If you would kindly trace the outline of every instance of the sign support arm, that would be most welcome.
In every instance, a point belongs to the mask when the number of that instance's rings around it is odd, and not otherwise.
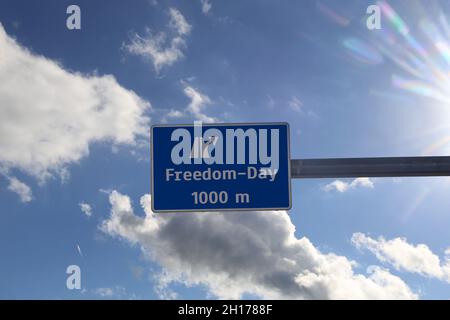
[[[291,178],[297,179],[312,178],[346,178],[369,177],[413,177],[436,176],[450,176],[450,156],[438,156],[436,157],[397,157],[363,158],[339,158],[317,159],[291,159]]]

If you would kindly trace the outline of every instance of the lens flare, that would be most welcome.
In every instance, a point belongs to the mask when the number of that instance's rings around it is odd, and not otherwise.
[[[331,8],[320,2],[316,2],[316,7],[319,12],[330,21],[342,27],[346,27],[350,24],[350,20],[331,9]]]
[[[348,51],[352,57],[361,62],[374,65],[380,64],[383,62],[383,58],[380,52],[367,43],[363,41],[356,38],[349,38],[344,40],[342,44],[343,44],[344,48],[348,49]]]
[[[450,141],[448,135],[450,128],[450,28],[446,16],[435,1],[421,2],[428,7],[415,7],[415,14],[420,18],[413,18],[418,23],[410,27],[407,23],[408,19],[403,19],[386,0],[379,3],[384,21],[388,22],[383,24],[382,29],[372,33],[372,44],[385,60],[392,62],[395,68],[392,72],[392,87],[429,100],[425,105],[427,108],[435,106],[438,111],[436,118],[436,125],[444,121],[445,129],[443,134],[444,138],[440,138],[426,147],[426,152],[450,152]],[[429,13],[431,9],[435,9],[433,14]]]
[[[379,3],[381,8],[395,34],[390,34],[386,31],[378,35],[377,40],[378,48],[392,61],[404,71],[414,78],[414,80],[402,80],[400,76],[396,75],[393,78],[393,86],[410,91],[416,94],[435,99],[439,101],[448,103],[450,99],[450,53],[449,38],[443,34],[437,25],[425,18],[420,21],[418,30],[420,31],[423,41],[419,41],[410,31],[411,29],[387,2],[383,1]],[[449,31],[445,16],[441,14],[438,20],[445,30]],[[386,40],[384,36],[387,32],[389,35]]]

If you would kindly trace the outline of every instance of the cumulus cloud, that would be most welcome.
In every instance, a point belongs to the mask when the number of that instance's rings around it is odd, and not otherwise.
[[[17,194],[22,202],[30,202],[32,199],[32,191],[30,187],[29,186],[18,179],[14,177],[11,177],[7,179],[9,179],[9,183],[8,190],[9,190]]]
[[[42,181],[55,174],[67,176],[67,164],[75,162],[88,155],[91,142],[106,141],[118,144],[134,144],[140,135],[147,135],[149,119],[143,114],[151,105],[139,97],[135,93],[120,86],[113,76],[85,75],[65,70],[62,66],[51,60],[33,53],[8,36],[0,23],[0,99],[0,165],[8,169],[17,168],[37,177]]]
[[[186,86],[184,89],[184,94],[191,99],[191,101],[185,110],[189,113],[196,119],[205,122],[213,122],[216,120],[212,117],[208,117],[204,112],[204,108],[212,103],[209,97],[201,93],[190,86]]]
[[[206,15],[209,14],[210,11],[212,7],[211,2],[210,4],[209,0],[200,0],[202,8],[202,13]]]
[[[80,202],[82,203],[79,203],[79,206],[81,210],[86,216],[90,217],[92,214],[92,208],[90,204],[84,202]]]
[[[251,294],[264,298],[327,299],[414,299],[418,296],[398,277],[379,267],[373,267],[368,270],[368,274],[358,274],[353,271],[355,263],[342,256],[331,253],[325,254],[321,252],[305,237],[299,239],[295,235],[295,228],[286,211],[250,212],[159,214],[153,213],[150,208],[151,196],[147,194],[141,198],[140,202],[145,212],[145,217],[136,216],[129,197],[114,191],[110,195],[111,210],[110,217],[99,226],[105,233],[141,247],[144,254],[161,265],[164,271],[159,289],[173,282],[180,282],[188,286],[197,285],[205,286],[211,295],[220,298],[240,298],[245,294]]]
[[[170,35],[165,32],[154,33],[149,29],[147,28],[146,33],[142,36],[136,33],[131,36],[130,43],[124,44],[124,48],[131,54],[139,56],[152,62],[156,72],[159,72],[163,67],[172,65],[184,56],[182,50],[186,45],[185,38],[190,32],[192,27],[178,10],[174,8],[169,8],[169,20]]]
[[[433,253],[427,245],[423,244],[414,245],[407,242],[406,238],[396,238],[389,240],[380,237],[377,239],[372,238],[362,233],[355,233],[352,237],[352,243],[359,249],[364,249],[369,251],[375,255],[381,261],[390,264],[398,270],[402,270],[407,272],[416,273],[426,277],[435,278],[450,282],[450,248],[446,252],[446,257],[442,263],[439,256]]]
[[[190,101],[186,108],[182,110],[176,110],[170,109],[166,114],[164,118],[165,122],[169,118],[173,119],[186,118],[190,118],[207,123],[212,123],[218,120],[214,117],[209,116],[205,111],[207,107],[212,104],[211,99],[206,95],[189,85],[185,85],[183,91],[186,96],[190,99]]]
[[[352,182],[347,182],[340,180],[336,180],[326,185],[322,188],[323,190],[328,192],[331,191],[336,191],[342,193],[359,187],[372,189],[374,186],[373,182],[370,178],[360,177],[362,178],[357,178],[351,181]]]
[[[184,116],[184,113],[178,110],[175,110],[171,109],[167,114],[168,117],[171,118],[180,118]]]

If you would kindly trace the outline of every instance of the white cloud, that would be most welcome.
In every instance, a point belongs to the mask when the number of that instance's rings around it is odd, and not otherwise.
[[[101,298],[110,299],[136,299],[137,297],[133,294],[128,294],[125,288],[120,286],[115,286],[113,287],[100,287],[93,290],[93,293],[101,297]]]
[[[170,8],[169,10],[170,22],[170,26],[180,35],[186,35],[190,33],[192,27],[191,26],[186,20],[182,14],[176,9],[174,8]]]
[[[326,185],[322,188],[323,190],[328,192],[331,191],[337,191],[341,193],[345,192],[351,189],[355,189],[359,187],[372,189],[374,186],[373,182],[370,178],[360,177],[362,178],[357,178],[353,180],[349,183],[341,180],[336,180]]]
[[[205,114],[204,110],[207,106],[211,104],[211,101],[209,97],[201,93],[192,87],[187,85],[184,89],[184,94],[191,99],[191,101],[185,110],[189,113],[197,120],[205,122],[214,122],[216,119]]]
[[[191,31],[191,26],[177,9],[170,8],[169,13],[170,19],[169,26],[174,36],[170,37],[164,32],[162,32],[155,34],[148,29],[143,37],[136,33],[131,37],[129,44],[124,44],[124,48],[130,53],[142,57],[151,61],[152,62],[156,72],[158,72],[165,66],[170,66],[183,57],[184,57],[182,50],[186,45],[185,38]]]
[[[302,112],[303,104],[300,99],[295,96],[294,95],[288,103],[289,107],[294,111],[298,112]]]
[[[166,123],[168,118],[173,119],[188,118],[201,121],[206,123],[210,123],[217,122],[217,118],[209,116],[205,113],[207,107],[212,104],[211,100],[207,95],[203,94],[196,89],[189,85],[185,85],[183,91],[186,96],[191,100],[186,107],[182,110],[177,110],[171,109],[166,112],[161,121]]]
[[[369,188],[373,188],[374,186],[373,182],[370,178],[364,177],[359,177],[361,178],[357,178],[352,181],[351,186],[353,188],[360,187]]]
[[[209,14],[210,11],[212,7],[211,2],[210,4],[209,0],[200,0],[202,7],[202,13],[206,15]]]
[[[84,202],[80,202],[82,203],[79,203],[80,208],[83,213],[87,216],[90,217],[92,214],[92,208],[90,204]]]
[[[449,252],[446,251],[446,258],[442,264],[439,257],[435,254],[424,244],[413,245],[408,243],[405,238],[395,238],[391,240],[387,240],[382,237],[374,239],[362,233],[355,233],[352,237],[352,242],[357,248],[369,250],[381,261],[393,265],[396,269],[419,274],[428,277],[444,280],[450,282],[450,259]]]
[[[369,268],[369,275],[356,274],[353,269],[355,263],[342,256],[321,253],[307,238],[296,238],[294,228],[287,211],[209,213],[155,214],[150,210],[151,195],[144,195],[140,201],[146,215],[142,217],[135,215],[129,197],[114,191],[110,194],[111,216],[101,224],[101,228],[105,233],[141,247],[147,257],[159,263],[164,270],[159,289],[166,287],[173,282],[179,282],[188,286],[197,285],[204,285],[213,296],[220,298],[240,298],[245,294],[252,294],[264,298],[337,299],[413,299],[417,297],[401,279],[378,267]]]
[[[148,131],[148,118],[143,115],[146,109],[150,108],[150,104],[139,97],[133,92],[120,86],[113,76],[85,75],[68,71],[54,61],[32,53],[8,36],[0,23],[0,99],[0,166],[8,168],[17,168],[37,177],[42,181],[56,173],[64,175],[68,172],[66,168],[70,163],[76,162],[89,154],[89,147],[93,142],[106,141],[118,144],[134,144],[139,135],[145,136]]]
[[[171,109],[167,114],[168,117],[171,118],[180,118],[184,116],[184,113],[178,110],[175,110]]]
[[[95,289],[95,293],[101,296],[102,297],[112,297],[114,293],[113,289],[111,288],[106,287],[104,288],[99,288]]]
[[[184,56],[181,50],[185,45],[184,39],[176,37],[171,40],[169,45],[165,46],[167,41],[164,32],[154,36],[148,29],[146,35],[142,36],[135,34],[131,37],[131,42],[125,46],[129,53],[140,56],[151,61],[156,71],[159,72],[162,67],[171,65]]]
[[[14,177],[11,177],[7,179],[9,179],[9,183],[8,190],[9,190],[17,194],[20,198],[22,202],[30,202],[32,199],[32,192],[30,187],[26,184]]]
[[[339,192],[344,192],[348,190],[350,185],[349,183],[340,180],[336,180],[328,184],[323,187],[323,190],[328,192],[331,191],[335,190]]]

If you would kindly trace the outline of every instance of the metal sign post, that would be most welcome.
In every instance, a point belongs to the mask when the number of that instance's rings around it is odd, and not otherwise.
[[[450,176],[450,156],[441,156],[439,157],[394,157],[372,158],[346,158],[324,159],[291,159],[291,178],[346,178],[369,177],[413,177],[436,176]]]

